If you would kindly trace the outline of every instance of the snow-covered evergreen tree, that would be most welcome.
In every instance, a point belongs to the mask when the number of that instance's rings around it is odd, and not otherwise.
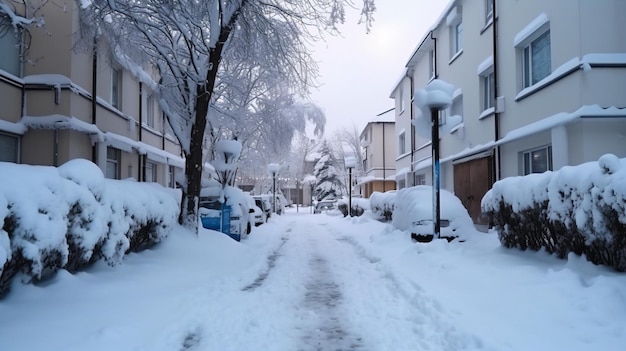
[[[335,158],[332,153],[327,141],[324,141],[320,149],[320,153],[321,157],[314,167],[314,174],[316,181],[314,192],[315,196],[318,201],[329,198],[335,198],[341,195],[343,186],[340,174],[337,169],[337,163]]]

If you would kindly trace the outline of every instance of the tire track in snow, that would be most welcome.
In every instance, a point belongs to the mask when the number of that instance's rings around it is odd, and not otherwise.
[[[343,317],[344,296],[341,285],[334,276],[331,265],[324,249],[318,246],[318,239],[323,238],[318,231],[311,231],[307,236],[310,257],[308,261],[309,275],[306,279],[302,320],[305,324],[300,329],[304,332],[301,338],[301,342],[296,351],[366,351],[362,338],[351,332]],[[323,222],[320,226],[326,226]]]
[[[256,279],[252,283],[241,289],[243,291],[247,292],[251,292],[255,290],[261,286],[265,281],[268,277],[271,271],[275,268],[276,264],[276,260],[281,256],[281,251],[288,239],[287,237],[281,237],[281,243],[276,250],[275,250],[268,256],[267,261],[267,269],[259,274]],[[288,230],[289,233],[292,230]]]

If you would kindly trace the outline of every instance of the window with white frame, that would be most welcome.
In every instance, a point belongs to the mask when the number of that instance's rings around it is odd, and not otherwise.
[[[485,19],[486,17],[485,23],[488,24],[493,21],[494,11],[493,0],[484,0],[485,2]]]
[[[446,124],[448,109],[443,109],[445,110],[439,110],[438,112],[438,116],[439,126]]]
[[[175,180],[176,172],[176,168],[173,166],[169,166],[168,169],[168,182],[167,186],[171,188],[175,188],[176,186]]]
[[[459,21],[454,27],[453,53],[455,54],[461,51],[463,47],[462,48],[463,40],[463,23]]]
[[[490,109],[495,107],[495,84],[493,67],[492,68],[482,73],[480,76],[481,97],[482,101],[481,106],[483,111]]]
[[[105,173],[106,178],[115,179],[120,179],[121,170],[121,154],[120,150],[111,147],[107,147],[107,154],[106,171],[106,175]]]
[[[399,180],[398,181],[398,189],[402,189],[406,187],[406,181],[405,179],[401,179]]]
[[[542,173],[552,169],[552,150],[550,145],[543,147],[527,151],[522,153],[523,175],[527,175],[533,173]]]
[[[446,18],[446,21],[450,35],[450,53],[451,59],[455,58],[462,50],[463,46],[463,30],[462,9],[460,6],[456,6],[451,9]]]
[[[158,165],[153,162],[147,161],[145,163],[145,181],[148,182],[156,182],[157,180],[157,166]]]
[[[463,96],[464,95],[460,94],[458,96],[454,97],[452,104],[450,107],[450,115],[455,116],[463,116]]]
[[[119,110],[121,107],[122,72],[120,69],[112,67],[111,72],[111,105]]]
[[[436,65],[435,58],[436,57],[435,54],[434,49],[430,49],[432,50],[429,50],[429,78],[435,78],[435,69]]]
[[[405,131],[402,131],[398,136],[398,151],[399,155],[401,155],[405,154],[406,150],[406,146],[405,143],[406,139],[405,135]]]
[[[0,69],[20,78],[21,74],[21,58],[20,51],[21,53],[20,36],[15,34],[15,31],[12,30],[0,31]],[[5,25],[11,26],[10,24],[4,23],[4,17],[0,17],[0,27],[4,28]]]
[[[9,134],[0,132],[0,161],[4,162],[8,162],[17,163],[19,159],[19,137]]]
[[[551,48],[550,31],[549,28],[539,33],[527,43],[520,47],[522,67],[522,82],[524,88],[532,86],[551,74]]]
[[[146,98],[146,122],[149,127],[153,127],[154,129],[155,123],[155,115],[154,117],[155,103],[154,98],[152,94],[148,94]]]
[[[420,174],[416,174],[415,177],[415,185],[425,185],[426,183],[426,177],[424,173]]]

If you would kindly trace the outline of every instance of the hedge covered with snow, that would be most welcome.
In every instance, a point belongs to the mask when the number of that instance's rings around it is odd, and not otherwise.
[[[7,292],[13,278],[20,274],[25,282],[38,281],[51,275],[59,269],[65,269],[71,272],[77,271],[96,260],[103,259],[110,265],[119,264],[126,252],[142,250],[160,241],[168,235],[176,221],[179,210],[177,201],[173,195],[158,184],[106,179],[96,165],[86,160],[78,159],[69,162],[58,168],[52,167],[22,165],[0,162],[0,274],[0,297]]]
[[[371,211],[380,218],[386,221],[391,221],[395,207],[396,197],[396,192],[387,192],[383,193],[379,192],[373,192],[370,196],[370,203]]]
[[[564,259],[570,252],[580,255],[584,255],[593,263],[611,266],[620,271],[626,271],[626,159],[618,159],[614,154],[603,155],[597,162],[591,162],[576,166],[567,166],[558,171],[504,179],[495,183],[493,187],[484,197],[481,204],[483,213],[489,217],[498,233],[502,246],[537,250],[544,248]]]
[[[361,216],[365,211],[370,209],[370,203],[368,199],[359,198],[353,197],[351,202],[352,212],[352,216]],[[349,214],[348,208],[349,206],[347,198],[343,198],[337,201],[337,205],[338,209],[346,218]]]

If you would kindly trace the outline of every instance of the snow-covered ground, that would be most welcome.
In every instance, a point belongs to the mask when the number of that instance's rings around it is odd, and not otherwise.
[[[626,342],[626,274],[593,265],[578,257],[560,260],[541,252],[526,252],[501,248],[495,234],[472,233],[465,243],[440,241],[424,244],[411,243],[409,235],[368,217],[347,218],[325,214],[311,215],[308,208],[301,208],[298,214],[292,208],[283,216],[273,216],[268,223],[254,229],[248,238],[238,243],[220,233],[203,230],[198,237],[178,227],[163,242],[151,250],[126,256],[122,265],[112,268],[101,262],[86,271],[73,275],[61,270],[53,279],[38,286],[15,284],[10,294],[0,302],[0,351],[76,350],[156,351],[211,350],[227,351],[270,350],[274,351],[345,350],[499,350],[585,350],[622,351]]]

